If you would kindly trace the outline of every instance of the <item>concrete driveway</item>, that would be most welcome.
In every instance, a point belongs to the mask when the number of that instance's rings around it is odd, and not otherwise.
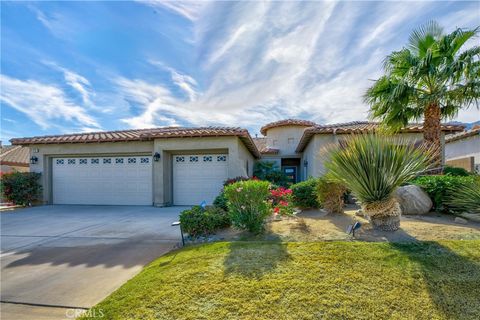
[[[1,213],[1,319],[70,319],[79,310],[91,307],[107,296],[140,271],[144,265],[178,245],[180,240],[179,228],[170,226],[172,222],[177,220],[182,207],[157,208],[153,207],[121,206],[64,206],[57,205],[22,209]]]

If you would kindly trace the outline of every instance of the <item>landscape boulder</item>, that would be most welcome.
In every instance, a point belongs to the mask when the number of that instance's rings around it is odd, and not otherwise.
[[[400,187],[396,190],[396,196],[401,207],[402,214],[407,215],[420,215],[428,213],[431,209],[433,205],[432,201],[426,192],[422,190],[419,186],[413,185],[408,185]]]

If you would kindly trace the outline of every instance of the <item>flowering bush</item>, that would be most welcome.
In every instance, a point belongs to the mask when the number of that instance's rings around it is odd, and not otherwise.
[[[247,181],[241,181],[225,186],[224,191],[231,220],[233,225],[237,228],[249,231],[253,233],[261,233],[264,229],[265,219],[270,213],[270,207],[268,201],[270,183],[266,181],[254,180],[249,180]]]
[[[269,200],[273,208],[274,215],[292,215],[293,213],[292,190],[281,187],[270,190],[270,195]]]

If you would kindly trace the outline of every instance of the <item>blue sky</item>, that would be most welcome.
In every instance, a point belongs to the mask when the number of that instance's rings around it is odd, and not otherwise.
[[[480,6],[479,2],[244,2],[157,2],[151,1],[117,2],[9,2],[1,1],[1,138],[4,142],[13,137],[160,126],[190,126],[221,125],[246,127],[254,135],[264,123],[286,118],[302,118],[324,123],[331,123],[367,119],[368,107],[362,101],[363,92],[381,73],[382,60],[391,51],[401,49],[407,41],[410,30],[434,18],[449,31],[457,27],[474,27],[480,24]],[[470,122],[480,120],[480,111],[471,109],[460,113],[456,120]]]

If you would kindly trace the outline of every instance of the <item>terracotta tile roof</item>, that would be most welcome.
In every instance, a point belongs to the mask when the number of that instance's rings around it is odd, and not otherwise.
[[[271,148],[267,146],[267,139],[265,138],[253,138],[253,140],[257,148],[261,154],[277,154],[279,153],[279,149]]]
[[[260,132],[264,135],[266,135],[267,130],[278,127],[287,126],[302,126],[309,127],[318,125],[314,122],[306,120],[294,119],[287,119],[278,121],[270,123],[269,123],[260,128]]]
[[[480,135],[480,127],[474,127],[473,129],[466,131],[461,132],[456,134],[447,135],[445,138],[445,143],[449,143],[451,142],[460,140],[469,137],[477,135]]]
[[[30,153],[29,148],[20,146],[2,146],[0,156],[0,164],[5,165],[18,166],[29,167],[29,161]]]
[[[48,144],[71,143],[88,143],[111,142],[140,141],[148,141],[157,138],[207,137],[230,136],[237,136],[252,153],[256,158],[260,157],[260,153],[257,149],[253,140],[246,129],[234,127],[202,127],[196,128],[174,127],[162,127],[164,128],[140,129],[113,131],[78,133],[74,134],[58,135],[32,137],[11,139],[10,142],[14,145]]]
[[[339,134],[344,134],[368,132],[377,130],[380,124],[378,122],[360,121],[356,121],[352,122],[327,125],[318,125],[305,129],[301,139],[296,149],[296,152],[302,152],[308,144],[311,138],[316,134],[330,134],[334,133]],[[400,130],[400,132],[411,133],[423,132],[423,125],[421,124],[413,123]],[[464,129],[463,125],[450,124],[442,124],[441,129],[445,132],[454,132],[463,131]]]

